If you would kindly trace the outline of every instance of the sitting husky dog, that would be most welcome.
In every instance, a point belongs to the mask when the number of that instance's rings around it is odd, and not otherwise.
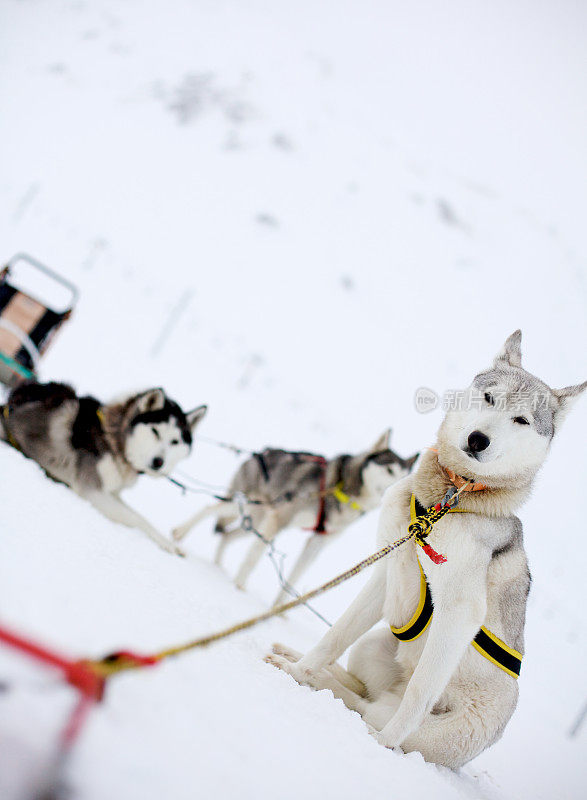
[[[520,330],[509,337],[491,368],[477,375],[459,407],[448,411],[439,431],[437,449],[427,451],[415,473],[388,490],[383,500],[378,537],[379,548],[405,535],[411,518],[442,500],[448,488],[465,486],[469,491],[461,493],[457,509],[467,513],[448,513],[435,525],[429,537],[430,546],[446,556],[446,563],[436,563],[411,539],[375,566],[372,578],[354,602],[317,645],[304,656],[277,644],[266,660],[292,675],[299,683],[318,689],[330,689],[348,708],[359,712],[385,746],[419,752],[429,761],[457,769],[499,739],[517,704],[517,677],[523,652],[526,602],[531,581],[522,540],[522,524],[513,513],[528,497],[534,477],[544,462],[552,439],[574,399],[587,387],[587,383],[556,391],[521,368]],[[334,662],[359,638],[348,659],[348,672]],[[387,626],[366,634],[382,618]]]
[[[229,490],[230,499],[205,508],[173,532],[174,540],[180,540],[203,518],[212,514],[217,517],[216,532],[222,535],[216,556],[216,563],[220,564],[225,547],[230,542],[248,532],[238,527],[227,532],[227,527],[239,521],[240,515],[236,498],[240,492],[249,500],[259,502],[245,506],[255,528],[264,539],[256,538],[235,579],[238,588],[244,589],[250,574],[262,556],[268,543],[282,530],[291,527],[304,527],[312,531],[288,579],[290,586],[298,581],[326,543],[364,513],[378,506],[386,489],[410,471],[419,454],[405,460],[388,448],[391,431],[387,429],[368,451],[355,456],[341,455],[329,461],[313,454],[271,449],[253,455],[240,466],[231,483]],[[288,595],[284,588],[274,603],[279,604]]]
[[[192,443],[192,431],[206,413],[207,406],[200,406],[186,415],[159,387],[104,406],[93,397],[78,397],[70,386],[57,383],[25,383],[14,389],[2,411],[0,436],[39,464],[51,478],[64,483],[87,500],[112,521],[142,530],[161,547],[171,553],[182,554],[175,544],[163,536],[147,521],[120,499],[119,493],[134,484],[141,473],[156,477],[168,475],[179,461],[189,455]]]

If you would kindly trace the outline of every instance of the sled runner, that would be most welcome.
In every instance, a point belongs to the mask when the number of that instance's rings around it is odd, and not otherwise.
[[[47,350],[53,337],[62,324],[69,318],[78,299],[78,290],[74,285],[47,267],[28,255],[22,253],[14,256],[0,272],[0,382],[11,388],[26,380],[37,380],[36,372],[41,355]]]

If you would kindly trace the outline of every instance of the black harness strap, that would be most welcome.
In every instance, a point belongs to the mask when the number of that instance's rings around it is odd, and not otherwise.
[[[423,633],[430,623],[433,615],[434,608],[428,583],[422,573],[425,586],[422,605],[422,594],[421,592],[420,604],[414,616],[407,625],[402,628],[398,629],[392,627],[392,632],[399,641],[410,641],[415,639]]]
[[[486,658],[514,677],[518,679],[521,669],[522,659],[521,654],[517,653],[499,640],[486,628],[482,627],[474,638],[472,645]]]

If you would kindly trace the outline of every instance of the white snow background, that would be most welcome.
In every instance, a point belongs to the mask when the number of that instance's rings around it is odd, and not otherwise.
[[[391,424],[395,449],[404,456],[433,443],[442,413],[418,414],[413,400],[417,386],[458,390],[488,363],[509,333],[521,326],[525,366],[556,388],[586,379],[585,358],[586,6],[577,2],[467,2],[196,0],[0,1],[0,259],[27,250],[80,285],[80,307],[44,360],[42,378],[63,380],[104,400],[129,389],[160,385],[187,408],[206,401],[211,406],[200,433],[255,448],[271,445],[326,453],[357,452]],[[565,424],[522,516],[533,577],[519,706],[501,741],[457,774],[381,748],[358,718],[328,693],[311,693],[261,661],[275,639],[307,650],[325,629],[305,608],[213,647],[113,680],[105,702],[93,714],[69,769],[75,800],[226,798],[575,798],[585,796],[585,726],[574,739],[568,733],[585,700],[584,566],[587,553],[580,507],[585,479],[584,400]],[[143,534],[114,526],[7,446],[1,448],[0,619],[74,656],[100,655],[124,646],[147,652],[218,628],[265,609],[278,588],[270,562],[265,559],[243,595],[229,581],[247,545],[231,550],[226,573],[210,564],[215,541],[206,522],[185,542],[191,553],[185,561],[160,552]],[[52,674],[3,648],[0,657],[0,779],[1,800],[25,797],[45,766],[75,695]],[[126,498],[167,532],[206,500],[146,478]],[[328,548],[299,587],[309,589],[373,551],[377,514],[373,512]],[[198,441],[184,472],[211,483],[226,484],[239,459]],[[363,575],[314,603],[325,616],[335,620],[362,585]],[[291,563],[306,534],[291,530],[277,540]]]

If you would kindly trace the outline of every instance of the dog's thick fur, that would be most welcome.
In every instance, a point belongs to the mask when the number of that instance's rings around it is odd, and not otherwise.
[[[142,530],[165,551],[182,555],[177,545],[162,535],[145,519],[121,500],[119,493],[133,485],[142,473],[155,477],[167,476],[178,462],[189,455],[192,444],[192,431],[206,413],[206,405],[186,414],[159,387],[104,406],[93,397],[78,397],[70,386],[58,383],[41,384],[26,383],[13,390],[2,410],[0,437],[37,462],[51,478],[65,484],[87,500],[112,521]]]
[[[325,511],[325,532],[310,535],[288,578],[289,585],[294,585],[315,559],[326,543],[356,520],[364,512],[379,506],[386,488],[410,472],[419,454],[404,460],[389,448],[390,430],[386,430],[369,449],[355,456],[343,455],[322,463],[312,454],[270,449],[248,459],[241,465],[230,484],[229,497],[233,498],[240,493],[265,505],[246,505],[255,527],[267,541],[272,541],[279,532],[290,527],[314,529],[319,512],[319,499],[324,469]],[[215,561],[220,564],[226,545],[247,532],[239,528],[226,530],[239,521],[239,507],[233,499],[208,506],[172,532],[176,540],[182,539],[191,528],[207,516],[213,515],[217,518],[216,531],[221,537]],[[243,590],[249,576],[266,549],[266,543],[256,538],[235,579],[236,585]],[[341,483],[350,503],[340,502],[330,491]],[[280,604],[288,594],[284,588],[274,601]],[[353,503],[360,505],[359,511]]]
[[[402,627],[410,620],[418,603],[420,583],[417,548],[412,540],[377,565],[371,580],[341,618],[309,653],[302,657],[289,648],[277,644],[266,660],[291,674],[299,683],[318,689],[329,689],[351,709],[360,713],[384,746],[422,753],[426,760],[457,769],[499,739],[515,708],[518,694],[517,681],[477,652],[470,643],[483,624],[505,643],[523,653],[526,601],[531,581],[522,539],[522,525],[514,513],[528,497],[532,483],[571,403],[587,386],[587,382],[555,392],[521,367],[520,330],[507,339],[492,368],[477,375],[463,400],[470,408],[449,410],[441,426],[436,450],[426,452],[415,472],[385,492],[380,519],[377,546],[382,547],[405,535],[410,520],[409,503],[413,492],[425,507],[441,500],[451,484],[443,467],[485,485],[487,489],[461,494],[461,507],[473,513],[445,515],[434,528],[429,539],[433,548],[447,556],[447,563],[436,565],[420,550],[419,557],[431,590],[435,613],[426,632],[412,642],[398,642],[388,626]],[[335,662],[354,643],[346,671]],[[486,435],[487,446],[477,450],[471,433]],[[383,618],[387,627],[367,633]],[[495,404],[498,393],[504,404]]]

